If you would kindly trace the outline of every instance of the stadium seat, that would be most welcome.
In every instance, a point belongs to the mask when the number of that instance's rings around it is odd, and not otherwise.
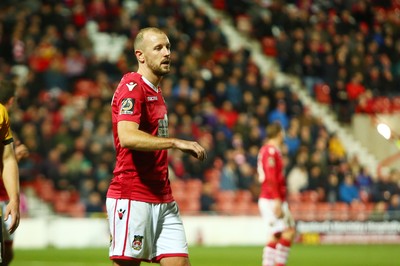
[[[199,213],[201,209],[201,207],[200,202],[198,198],[192,199],[194,198],[188,198],[179,204],[180,213],[184,215],[195,215]]]
[[[327,202],[320,202],[316,204],[316,220],[319,221],[328,221],[332,219],[332,204]]]
[[[96,96],[100,95],[100,93],[97,85],[94,81],[87,79],[79,79],[75,84],[74,90],[73,93],[76,96],[82,96],[87,97],[92,96]]]
[[[187,193],[195,194],[199,196],[200,196],[202,192],[202,188],[203,184],[201,180],[197,179],[190,179],[185,182],[185,189]]]
[[[316,204],[313,202],[296,202],[298,203],[293,203],[289,206],[292,214],[295,220],[304,221],[315,221],[317,217],[316,214],[317,214],[316,209]]]
[[[231,215],[234,214],[235,210],[234,211],[235,205],[235,199],[236,195],[235,191],[229,191],[231,190],[227,191],[218,191],[216,194],[216,209],[219,213],[227,215]]]
[[[308,190],[301,193],[301,201],[306,202],[318,202],[319,200],[319,196],[317,191],[312,190]]]
[[[373,112],[376,113],[390,113],[392,108],[392,104],[390,99],[387,97],[382,96],[374,98],[373,105]]]
[[[177,180],[172,180],[170,184],[171,186],[172,192],[174,197],[178,197],[184,196],[185,192],[185,182],[179,179],[175,179]]]
[[[301,201],[301,193],[289,193],[287,199],[287,201],[290,203],[288,204],[295,203]]]
[[[67,212],[69,216],[76,218],[81,218],[86,216],[86,208],[84,204],[80,202],[78,202],[74,204],[70,204],[67,208],[66,212]]]
[[[352,202],[350,205],[350,218],[351,220],[360,221],[364,221],[368,219],[369,214],[367,210],[367,205],[362,202]]]
[[[396,113],[400,113],[400,96],[395,96],[397,97],[393,97],[391,101],[391,112]]]
[[[34,184],[34,188],[37,195],[40,198],[44,201],[47,202],[53,202],[54,200],[55,194],[56,192],[54,186],[53,181],[45,178],[37,178]]]
[[[348,204],[343,202],[337,202],[332,205],[333,219],[333,220],[342,221],[346,221],[350,219],[350,208]]]
[[[252,193],[248,190],[239,190],[236,192],[235,199],[235,200],[237,203],[242,202],[248,202],[246,203],[252,202],[253,197]]]

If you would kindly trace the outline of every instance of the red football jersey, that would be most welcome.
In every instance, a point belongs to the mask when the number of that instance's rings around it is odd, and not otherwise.
[[[114,176],[111,182],[108,190],[107,197],[122,199],[130,199],[153,203],[169,202],[173,201],[169,179],[168,170],[168,150],[160,150],[149,152],[132,150],[121,147],[118,136],[117,125],[119,121],[131,121],[139,124],[139,129],[155,136],[162,137],[168,137],[168,128],[167,109],[160,88],[156,87],[138,73],[132,72],[123,76],[114,94],[112,101],[112,119],[114,143],[116,151],[116,163],[114,171]]]
[[[258,157],[258,166],[257,168],[259,179],[262,185],[261,186],[260,198],[273,199],[280,199],[284,201],[286,197],[286,183],[283,172],[283,162],[281,154],[279,150],[275,147],[267,144],[261,147]]]

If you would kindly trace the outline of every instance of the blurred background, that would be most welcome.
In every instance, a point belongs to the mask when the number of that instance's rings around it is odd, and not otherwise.
[[[30,157],[20,162],[21,199],[22,221],[16,235],[15,246],[19,248],[108,246],[109,238],[105,213],[105,197],[115,161],[111,127],[110,102],[115,88],[123,74],[138,69],[132,43],[140,28],[151,26],[162,28],[168,34],[172,47],[171,73],[164,78],[161,85],[169,113],[169,135],[199,141],[208,150],[208,160],[202,163],[179,151],[170,150],[169,163],[173,193],[182,213],[190,244],[224,245],[239,244],[264,245],[264,236],[257,205],[259,186],[256,173],[257,152],[265,136],[265,128],[270,122],[279,120],[287,131],[283,153],[288,187],[289,204],[298,223],[298,243],[356,243],[364,241],[376,243],[400,243],[400,166],[399,162],[400,104],[400,2],[395,0],[298,0],[208,0],[53,0],[1,0],[0,5],[0,79],[14,80],[18,84],[16,104],[10,112],[13,133],[30,150]],[[377,129],[378,124],[385,125],[383,136]]]

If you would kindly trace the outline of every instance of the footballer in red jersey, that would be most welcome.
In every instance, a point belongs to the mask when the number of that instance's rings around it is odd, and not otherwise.
[[[201,161],[206,160],[206,151],[197,142],[168,137],[168,119],[167,110],[159,84],[163,76],[169,73],[171,59],[170,42],[165,33],[157,28],[151,27],[142,29],[137,35],[134,42],[134,50],[139,66],[138,71],[125,74],[121,80],[114,94],[112,101],[112,122],[114,141],[116,152],[116,163],[113,177],[108,190],[106,203],[111,239],[109,254],[114,266],[137,266],[143,261],[160,263],[164,266],[189,266],[188,249],[186,238],[178,207],[172,195],[168,171],[168,149],[177,149],[190,154]]]
[[[284,130],[280,123],[273,123],[267,126],[267,139],[263,146],[259,149],[257,171],[261,186],[261,190],[258,203],[261,215],[265,223],[269,235],[265,248],[264,246],[262,266],[282,266],[286,265],[291,245],[295,234],[294,221],[290,212],[286,199],[286,183],[284,175],[284,169],[282,157],[280,150],[282,144],[285,136]]]

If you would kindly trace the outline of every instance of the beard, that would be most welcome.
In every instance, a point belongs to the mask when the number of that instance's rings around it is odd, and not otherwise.
[[[159,76],[163,76],[169,73],[170,71],[170,65],[164,64],[158,65],[150,61],[152,63],[148,63],[148,66],[152,71],[155,75]]]

